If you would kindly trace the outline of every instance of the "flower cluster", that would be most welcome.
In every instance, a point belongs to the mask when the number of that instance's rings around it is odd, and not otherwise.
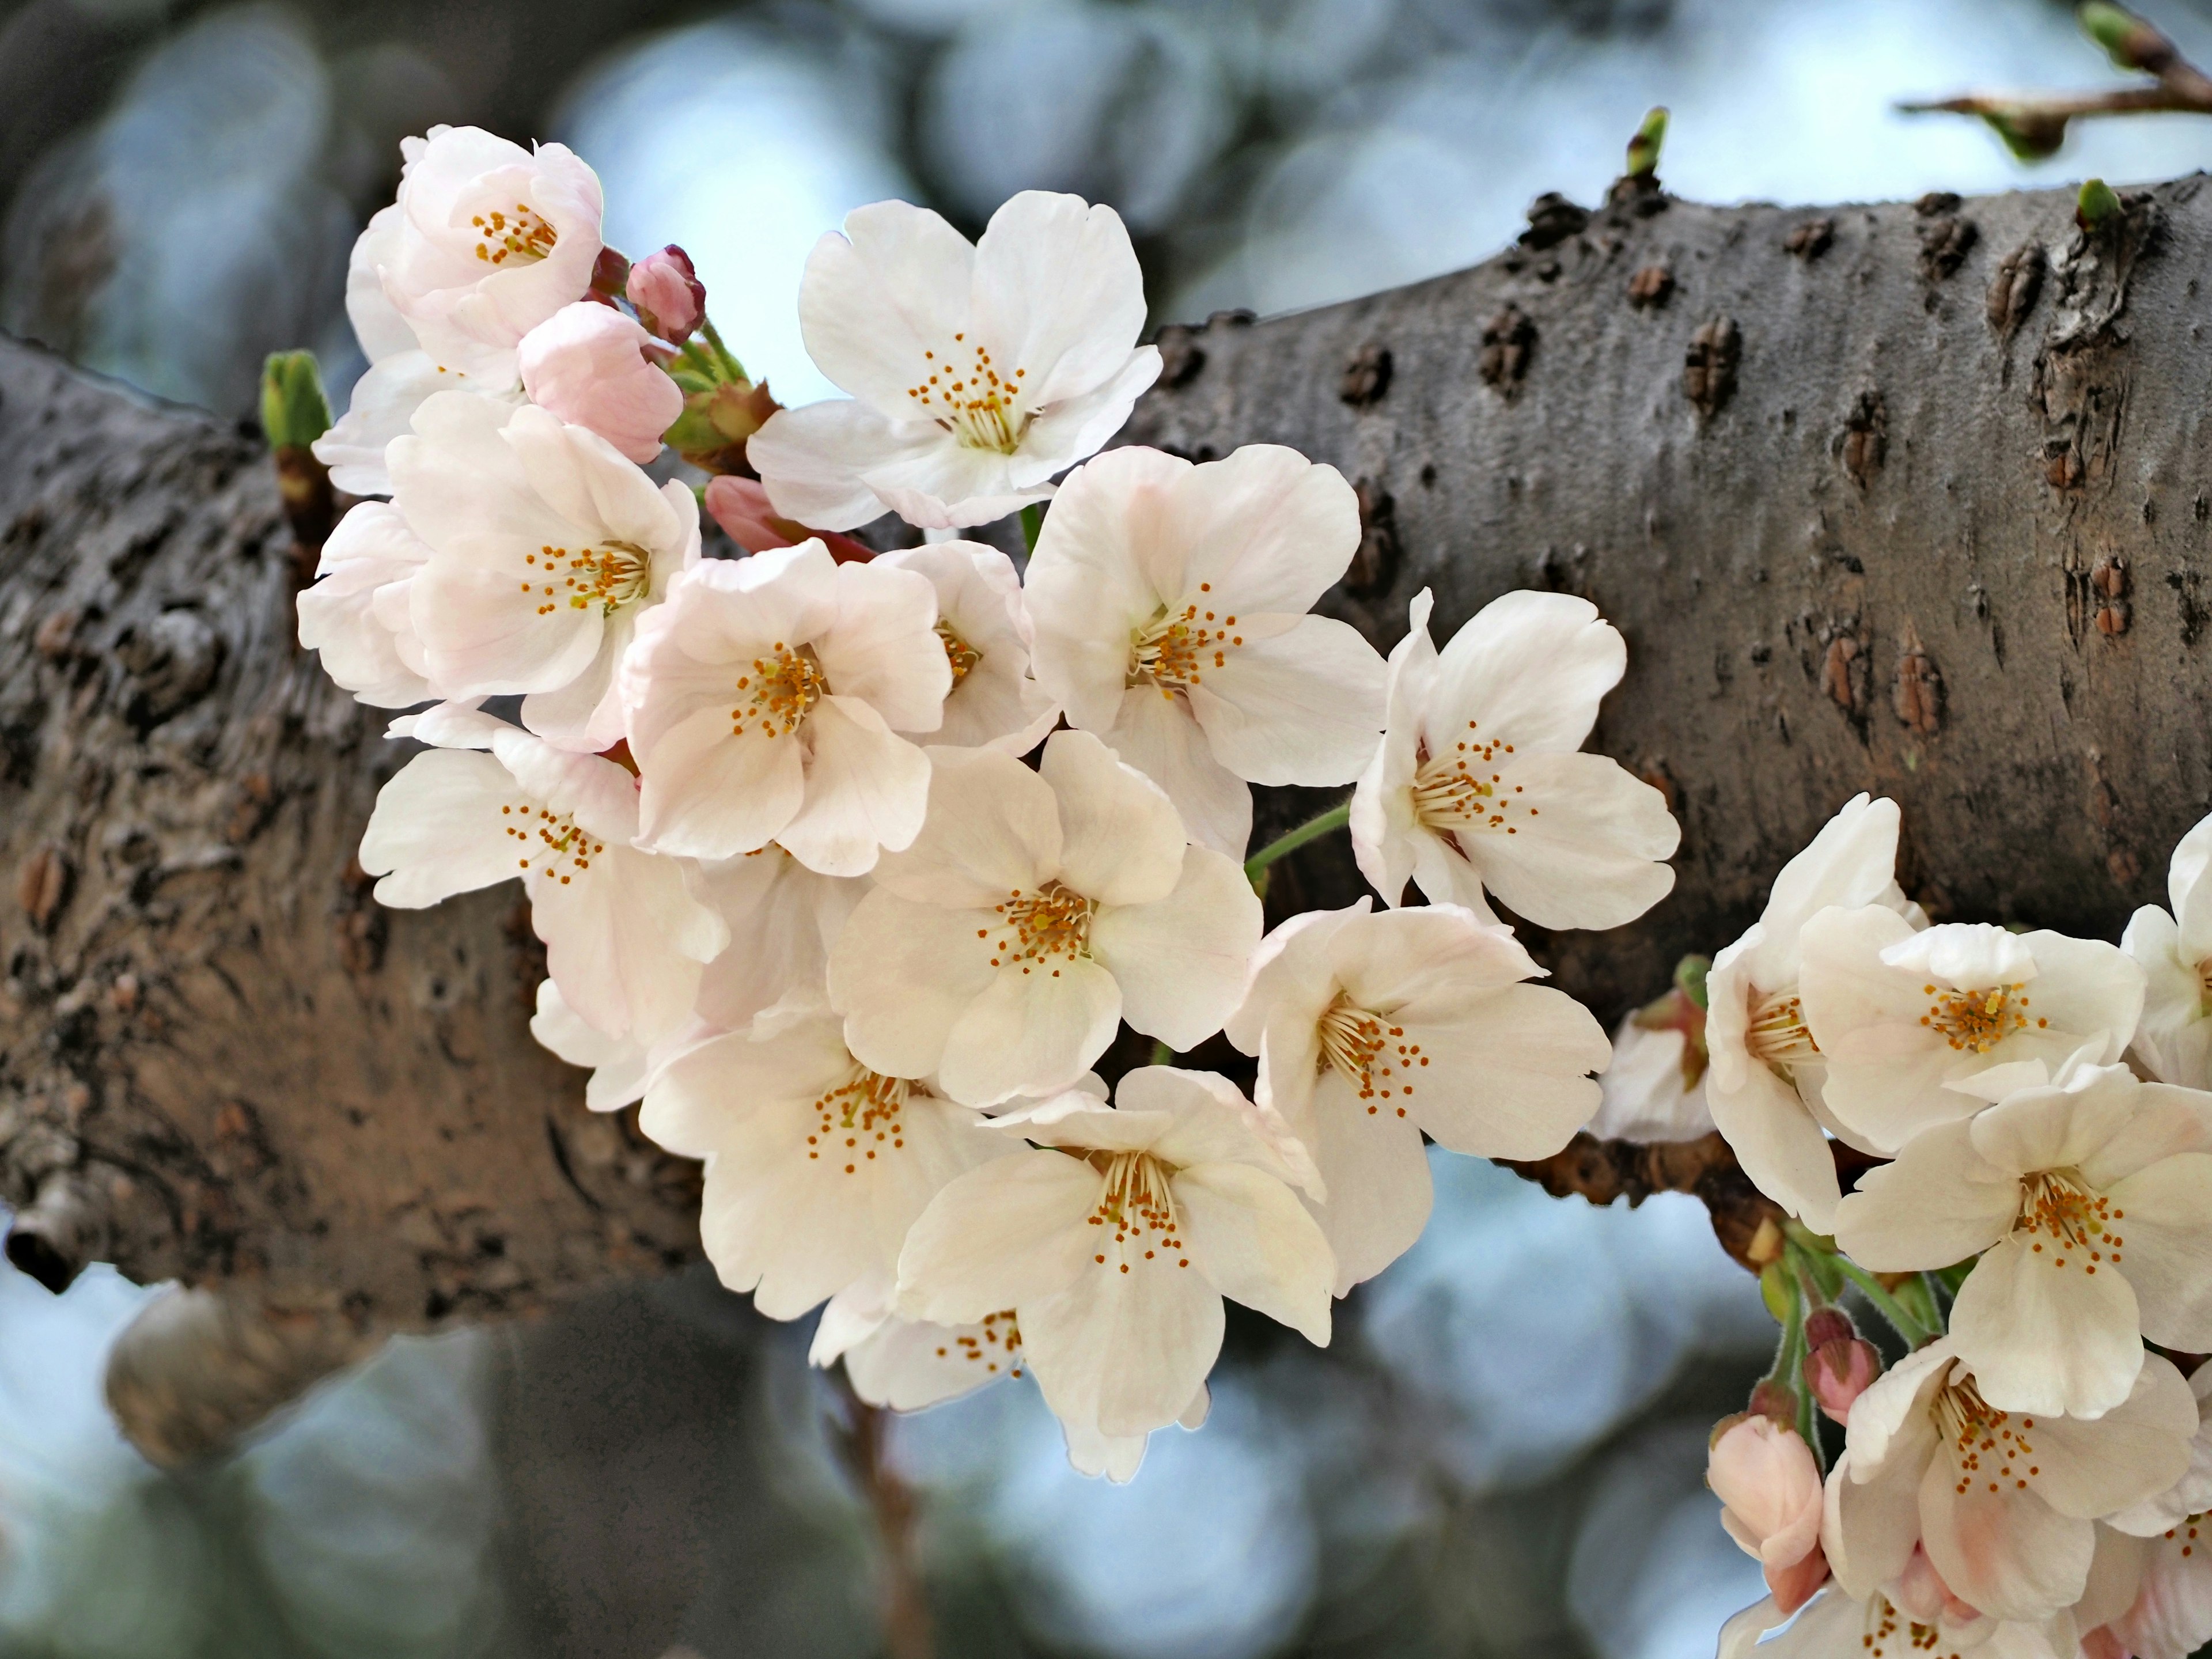
[[[383,902],[404,908],[519,878],[548,957],[533,1031],[590,1078],[587,1105],[638,1108],[645,1133],[706,1165],[702,1238],[723,1280],[779,1319],[822,1309],[813,1352],[873,1402],[913,1409],[1000,1377],[1033,1372],[1080,1468],[1128,1478],[1154,1429],[1201,1421],[1229,1297],[1327,1343],[1333,1302],[1409,1248],[1431,1202],[1424,1136],[1460,1152],[1529,1158],[1555,1152],[1596,1112],[1609,1045],[1589,1012],[1555,989],[1486,896],[1548,927],[1617,926],[1668,892],[1677,830],[1658,792],[1582,745],[1626,660],[1621,638],[1581,599],[1524,592],[1499,599],[1437,650],[1425,592],[1389,663],[1353,627],[1313,612],[1360,542],[1355,493],[1335,470],[1269,445],[1200,464],[1141,447],[1100,452],[1158,373],[1138,264],[1117,215],[1063,195],[1016,196],[972,246],[935,214],[896,202],[860,209],[815,250],[798,299],[807,348],[850,398],[781,410],[725,348],[681,249],[630,264],[600,243],[597,180],[568,151],[443,128],[410,143],[398,200],[362,236],[349,295],[372,368],[319,452],[359,504],[327,542],[300,625],[331,676],[421,747],[381,793],[360,851]],[[1358,785],[1320,826],[1344,824],[1384,904],[1296,915],[1265,937],[1261,890],[1283,842],[1251,853],[1252,786]],[[1022,513],[1025,568],[995,545],[946,538],[879,553],[848,533],[890,511],[936,538]],[[1176,1060],[1222,1034],[1256,1063],[1250,1088]],[[1156,1045],[1110,1091],[1096,1072],[1126,1028]],[[707,480],[656,482],[666,446]],[[742,556],[702,550],[702,506]]]

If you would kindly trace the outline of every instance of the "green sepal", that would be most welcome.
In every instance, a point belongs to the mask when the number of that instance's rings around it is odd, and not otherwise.
[[[310,350],[270,353],[265,361],[261,389],[261,424],[269,442],[274,449],[305,447],[323,435],[333,423],[315,357]]]

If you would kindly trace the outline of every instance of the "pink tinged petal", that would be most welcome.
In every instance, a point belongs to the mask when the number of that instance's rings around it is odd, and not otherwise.
[[[830,532],[848,530],[884,515],[890,508],[863,480],[866,474],[902,459],[936,453],[946,440],[935,428],[895,427],[868,404],[840,398],[777,412],[746,441],[746,459],[758,471],[769,501],[778,515]]]
[[[1866,1171],[1834,1214],[1835,1237],[1853,1259],[1874,1272],[1904,1272],[1946,1267],[1990,1249],[2009,1232],[2023,1196],[2018,1178],[1990,1164],[1976,1151],[1969,1122],[1961,1121],[1930,1128],[1907,1142],[1893,1162]]]
[[[1363,896],[1354,905],[1340,910],[1304,912],[1289,919],[1267,935],[1250,960],[1245,998],[1224,1028],[1231,1043],[1247,1055],[1258,1053],[1262,1034],[1279,1010],[1288,1007],[1307,1024],[1318,1019],[1335,994],[1335,973],[1329,945],[1355,918],[1370,914],[1372,900]]]
[[[1170,1181],[1190,1261],[1220,1294],[1297,1330],[1316,1346],[1326,1346],[1330,1340],[1330,1298],[1337,1266],[1322,1231],[1292,1191],[1280,1181],[1241,1164],[1218,1163],[1183,1169]]]
[[[1196,1268],[1178,1267],[1181,1258],[1163,1254],[1149,1260],[1133,1249],[1125,1264],[1110,1249],[1103,1264],[1086,1259],[1074,1284],[1055,1294],[1018,1304],[1024,1342],[1047,1403],[1065,1422],[1095,1423],[1101,1432],[1114,1437],[1141,1435],[1178,1420],[1218,1356],[1224,1322],[1220,1295]],[[1084,1228],[1098,1243],[1103,1230]]]
[[[2212,1638],[2212,1552],[2206,1548],[2212,1529],[2200,1525],[2165,1545],[2148,1565],[2136,1601],[2110,1629],[2123,1650],[2143,1659],[2187,1659]]]
[[[995,981],[999,971],[989,964],[990,945],[976,933],[997,920],[990,912],[952,910],[908,899],[880,885],[860,902],[830,948],[827,983],[831,1003],[845,1018],[845,1038],[863,1064],[884,1075],[912,1079],[938,1073],[950,1034],[974,1000]]]
[[[835,695],[822,697],[808,716],[806,734],[811,743],[803,805],[776,832],[776,839],[802,864],[823,874],[843,877],[862,876],[873,867],[882,849],[901,849],[914,842],[924,821],[931,777],[930,761],[920,748],[893,734],[881,715],[866,702]]]
[[[1984,1253],[1959,1291],[1951,1317],[1951,1335],[1960,1358],[1972,1366],[1984,1398],[2002,1411],[2099,1417],[2126,1400],[2144,1360],[2135,1294],[2122,1273],[2109,1267],[2093,1273],[2086,1247],[2065,1257],[2047,1240],[2024,1233],[2006,1238]]]
[[[1150,904],[1171,894],[1182,877],[1185,843],[1182,821],[1162,789],[1087,732],[1069,730],[1054,734],[1048,741],[1037,771],[1054,793],[1062,834],[1059,877],[1065,884],[1103,906]]]
[[[1504,824],[1460,830],[1455,833],[1485,885],[1503,903],[1539,927],[1607,929],[1636,919],[1672,890],[1675,872],[1664,862],[1675,850],[1680,833],[1660,793],[1602,755],[1540,752],[1516,755],[1499,766],[1501,799],[1536,805],[1536,812],[1509,811]],[[1430,892],[1431,899],[1449,902],[1451,895]]]
[[[2198,1418],[2195,1397],[2177,1369],[2160,1356],[2148,1355],[2124,1402],[2093,1421],[2038,1416],[2032,1431],[2034,1462],[2041,1471],[2030,1486],[2056,1512],[2081,1520],[2105,1516],[2171,1487],[2187,1470]]]
[[[1335,619],[1304,615],[1284,634],[1228,647],[1219,665],[1206,665],[1188,694],[1190,707],[1218,762],[1239,777],[1257,784],[1318,787],[1352,782],[1372,757],[1382,728],[1383,661],[1358,630]]]
[[[380,793],[358,854],[364,872],[380,878],[374,892],[379,902],[392,908],[420,908],[523,874],[520,842],[507,831],[534,802],[529,802],[504,766],[490,755],[473,750],[434,750],[413,758]]]
[[[701,965],[728,936],[719,918],[691,899],[674,862],[617,845],[596,850],[588,870],[568,872],[542,865],[532,870],[526,884],[532,902],[533,929],[547,946],[548,968],[572,1008],[610,1035],[634,1034],[648,1043],[671,1033],[689,1014],[698,989]]]
[[[2164,1158],[2186,1153],[2212,1152],[2212,1095],[2194,1089],[2155,1083],[2143,1085],[2131,1091],[2133,1110],[2102,1144],[2085,1152],[2077,1162],[2085,1179],[2103,1188]]]
[[[703,1158],[720,1151],[750,1155],[763,1144],[758,1138],[782,1133],[777,1112],[787,1116],[842,1080],[851,1068],[834,1019],[809,1021],[763,1042],[746,1033],[726,1033],[693,1048],[661,1069],[648,1089],[640,1115],[640,1127],[654,1143],[679,1156]]]
[[[1187,848],[1176,887],[1164,897],[1150,904],[1099,908],[1091,924],[1091,952],[1121,986],[1121,1015],[1139,1032],[1159,1038],[1178,1052],[1187,1051],[1220,1029],[1242,997],[1249,957],[1261,941],[1262,908],[1240,866],[1208,848]]]
[[[995,751],[975,752],[934,747],[927,751],[932,764],[927,810],[921,831],[908,847],[882,857],[873,873],[878,884],[917,902],[989,910],[1014,894],[1034,891],[1058,873],[1064,848],[1059,806],[1051,785],[1012,756]]]
[[[1162,556],[1154,567],[1162,598],[1187,604],[1201,599],[1201,584],[1211,584],[1212,595],[1240,617],[1304,613],[1343,574],[1358,547],[1361,532],[1356,494],[1338,471],[1285,447],[1252,444],[1182,473],[1170,487],[1158,532]]]
[[[857,208],[845,218],[843,234],[826,233],[809,255],[798,300],[802,335],[810,356],[832,382],[895,420],[910,419],[919,402],[908,393],[958,348],[951,337],[969,327],[976,250],[938,213],[902,202],[888,201]]]
[[[916,1411],[969,1393],[981,1386],[1018,1374],[1022,1361],[1018,1346],[1009,1351],[1002,1334],[1015,1328],[1012,1318],[996,1317],[959,1327],[892,1319],[846,1351],[842,1358],[855,1393],[872,1404],[899,1412]]]
[[[815,642],[818,659],[834,694],[867,702],[896,730],[918,732],[936,730],[952,679],[944,642],[935,631],[938,615],[936,590],[924,574],[872,562],[838,564],[836,568],[836,620]]]
[[[1087,1114],[1094,1122],[1109,1123],[1122,1119],[1158,1120],[1159,1127],[1141,1140],[1093,1139],[1092,1145],[1147,1146],[1169,1164],[1183,1166],[1232,1163],[1247,1165],[1276,1180],[1316,1191],[1316,1176],[1306,1148],[1278,1115],[1246,1100],[1233,1083],[1215,1073],[1152,1065],[1127,1073],[1117,1087],[1117,1109]]]
[[[1432,1182],[1420,1133],[1410,1119],[1370,1112],[1347,1084],[1334,1076],[1323,1079],[1316,1091],[1310,1124],[1304,1127],[1327,1197],[1310,1205],[1335,1257],[1334,1295],[1346,1296],[1352,1286],[1375,1276],[1409,1249],[1424,1229],[1433,1203]]]
[[[799,813],[807,792],[805,758],[795,734],[772,737],[755,728],[733,737],[727,708],[702,708],[641,750],[641,842],[657,852],[678,856],[721,858],[750,853],[766,845]]]
[[[972,278],[976,329],[1008,368],[1025,370],[1024,391],[1039,404],[1050,404],[1092,389],[1122,368],[1146,318],[1142,275],[1125,226],[1112,207],[1090,205],[1073,196],[1026,190],[1010,198],[994,212],[975,248]]]
[[[422,643],[428,677],[447,696],[465,697],[523,693],[562,687],[586,672],[599,653],[605,620],[596,605],[576,609],[564,603],[565,592],[547,595],[537,586],[525,592],[513,570],[435,558],[416,576],[410,588],[410,619]]]
[[[1595,1018],[1574,999],[1551,988],[1513,983],[1467,1000],[1450,1018],[1408,1006],[1394,1017],[1390,1030],[1402,1030],[1376,1063],[1395,1062],[1395,1079],[1376,1076],[1384,1097],[1365,1103],[1387,1115],[1403,1106],[1413,1121],[1450,1150],[1479,1157],[1525,1159],[1546,1157],[1562,1149],[1601,1104],[1601,1090],[1589,1073],[1604,1067],[1612,1048]]]
[[[2115,1183],[2106,1193],[2116,1218],[2107,1225],[2125,1244],[2112,1253],[2141,1304],[2142,1334],[2160,1346],[2190,1353],[2212,1350],[2212,1155],[2194,1152],[2164,1158]]]
[[[672,380],[643,355],[651,337],[637,322],[611,307],[579,301],[556,313],[522,337],[518,348],[518,363],[524,386],[532,402],[572,424],[589,428],[635,464],[650,461],[659,453],[662,434],[684,411],[684,394]]]
[[[1126,425],[1136,399],[1152,386],[1161,372],[1162,360],[1156,346],[1145,345],[1130,351],[1118,369],[1093,390],[1058,400],[1041,409],[1022,437],[1019,453],[1015,458],[1015,472],[1033,471],[1041,478],[1097,453]]]
[[[1158,783],[1177,809],[1190,840],[1242,860],[1250,839],[1252,805],[1250,787],[1219,763],[1185,701],[1148,684],[1127,688],[1113,724],[1100,734],[1122,761]]]
[[[1122,996],[1112,975],[1097,963],[1083,958],[1052,957],[1032,963],[1008,963],[993,971],[991,980],[962,1012],[945,1039],[938,1073],[942,1087],[955,1099],[980,1108],[1021,1095],[1043,1095],[1073,1084],[1109,1047],[1122,1014]]]
[[[2086,1583],[2094,1547],[2092,1523],[2062,1516],[2031,1492],[1988,1492],[1986,1480],[1973,1480],[1963,1495],[1954,1489],[1959,1480],[1947,1457],[1931,1460],[1920,1483],[1920,1509],[1923,1544],[1930,1562],[1955,1595],[1992,1618],[2021,1620],[2039,1620],[2078,1600]]]
[[[1579,749],[1595,722],[1599,702],[1625,673],[1627,652],[1620,635],[1588,601],[1572,596],[1523,590],[1504,594],[1485,607],[1452,637],[1439,656],[1431,706],[1443,725],[1456,729],[1473,719],[1482,740],[1511,741],[1521,752],[1569,752]]]
[[[1340,924],[1326,936],[1322,967],[1363,1008],[1408,1012],[1415,1019],[1443,1018],[1440,1010],[1468,1000],[1478,1001],[1496,988],[1545,974],[1510,932],[1463,907],[1439,904],[1372,914],[1364,897],[1353,909],[1332,913]]]
[[[1970,1134],[1974,1150],[1996,1170],[2021,1174],[2076,1166],[2094,1156],[2128,1126],[2142,1102],[2142,1085],[2123,1066],[2077,1069],[2063,1086],[2027,1087],[2012,1093],[1974,1115]]]
[[[1919,1490],[1926,1455],[1887,1460],[1869,1480],[1857,1480],[1848,1450],[1838,1462],[1824,1489],[1820,1541],[1822,1552],[1838,1583],[1855,1597],[1863,1597],[1893,1581],[1906,1570],[1920,1537]]]
[[[993,523],[1032,501],[1051,498],[1054,489],[1048,481],[1024,482],[1036,469],[1024,457],[968,447],[946,437],[927,448],[917,447],[869,469],[861,478],[883,502],[908,523],[925,529],[960,529]]]
[[[632,1038],[609,1037],[577,1015],[562,998],[557,984],[550,976],[540,981],[530,1027],[533,1038],[566,1063],[592,1072],[586,1089],[586,1109],[597,1112],[611,1111],[639,1101],[645,1093],[649,1069],[648,1050]]]
[[[1705,1099],[1715,1125],[1756,1188],[1820,1232],[1839,1224],[1838,1205],[1842,1194],[1826,1137],[1795,1088],[1764,1065],[1753,1064],[1742,1072],[1740,1086],[1723,1087],[1716,1068],[1705,1076]]]
[[[1085,1223],[1101,1193],[1102,1177],[1086,1163],[1056,1152],[1038,1151],[994,1159],[951,1181],[940,1191],[909,1231],[899,1261],[896,1309],[905,1317],[960,1325],[1060,1292],[1091,1266],[1091,1240],[1097,1231]]]

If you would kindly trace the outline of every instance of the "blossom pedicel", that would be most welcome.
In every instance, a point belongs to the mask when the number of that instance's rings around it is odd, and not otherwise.
[[[2174,850],[2168,910],[2145,908],[2114,945],[1925,916],[1898,885],[1898,806],[1857,794],[1778,873],[1756,921],[1606,1039],[1498,913],[1548,929],[1618,927],[1666,898],[1680,832],[1661,792],[1585,745],[1628,647],[1586,599],[1539,592],[1496,595],[1438,649],[1424,591],[1388,659],[1322,607],[1358,544],[1358,504],[1334,470],[1271,445],[1201,464],[1109,442],[1158,371],[1134,252],[1112,210],[1038,191],[1013,198],[972,246],[933,212],[896,202],[860,209],[815,249],[797,302],[809,350],[848,398],[782,411],[728,352],[680,248],[629,263],[601,245],[598,180],[574,155],[445,127],[408,144],[401,191],[355,246],[347,302],[371,368],[319,450],[340,488],[370,495],[330,536],[298,625],[335,680],[424,746],[381,791],[360,852],[382,902],[404,908],[519,878],[549,959],[532,1030],[590,1078],[584,1097],[706,1165],[702,1238],[722,1279],[779,1319],[822,1310],[811,1352],[885,1408],[913,1411],[1000,1379],[1035,1379],[1084,1471],[1130,1479],[1154,1430],[1204,1421],[1227,1297],[1326,1343],[1332,1302],[1408,1248],[1430,1207],[1429,1150],[1547,1160],[1591,1128],[1675,1144],[1637,1163],[1740,1170],[1763,1196],[1730,1239],[1783,1327],[1774,1365],[1712,1447],[1710,1480],[1773,1594],[1729,1622],[1723,1652],[1825,1655],[2179,1659],[2212,1632],[2212,1571],[2197,1541],[2212,1495],[2211,1375],[2170,1359],[2212,1349],[2211,819]],[[1347,819],[1357,862],[1383,902],[1261,919],[1272,861]],[[1098,1080],[1124,1026],[1179,1055],[1221,1034],[1256,1060],[1252,1098],[1214,1073],[1160,1063]],[[1344,786],[1350,801],[1246,858],[1255,785]],[[842,534],[892,511],[931,531],[988,524],[1024,508],[1029,568],[980,539],[897,547]],[[694,489],[644,473],[672,444],[742,556],[703,557]],[[1893,1327],[1902,1357],[1890,1367],[1838,1299]]]

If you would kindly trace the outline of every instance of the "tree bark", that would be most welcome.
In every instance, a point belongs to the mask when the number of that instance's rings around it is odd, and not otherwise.
[[[1367,533],[1352,573],[1323,606],[1390,646],[1418,588],[1435,588],[1439,641],[1498,592],[1528,585],[1585,594],[1626,635],[1631,665],[1592,741],[1665,789],[1684,829],[1675,895],[1629,929],[1531,937],[1559,984],[1608,1018],[1662,989],[1678,955],[1723,945],[1753,919],[1774,872],[1855,791],[1889,793],[1905,807],[1905,885],[1939,917],[2030,921],[2112,938],[2133,905],[2157,898],[2170,846],[2212,803],[2212,734],[2195,696],[2205,680],[2212,297],[2200,295],[2212,214],[2195,178],[2130,199],[2123,224],[2086,237],[2063,192],[1834,210],[1707,209],[1625,185],[1595,217],[1549,200],[1520,246],[1475,270],[1312,313],[1163,331],[1167,371],[1124,436],[1205,459],[1253,441],[1291,443],[1359,483]],[[0,348],[0,862],[15,876],[0,913],[0,1196],[18,1211],[9,1255],[55,1285],[95,1258],[137,1278],[228,1287],[318,1355],[341,1355],[375,1331],[537,1308],[610,1275],[658,1271],[696,1252],[696,1177],[615,1118],[585,1112],[579,1077],[533,1044],[525,1024],[543,962],[512,888],[408,913],[375,907],[352,855],[376,789],[404,757],[294,643],[290,551],[266,452],[208,417],[136,402],[21,347]],[[1277,866],[1270,919],[1359,890],[1340,837]],[[1258,837],[1289,827],[1316,797],[1263,799]],[[257,1350],[254,1376],[291,1376]],[[141,1367],[131,1398],[162,1395]]]

